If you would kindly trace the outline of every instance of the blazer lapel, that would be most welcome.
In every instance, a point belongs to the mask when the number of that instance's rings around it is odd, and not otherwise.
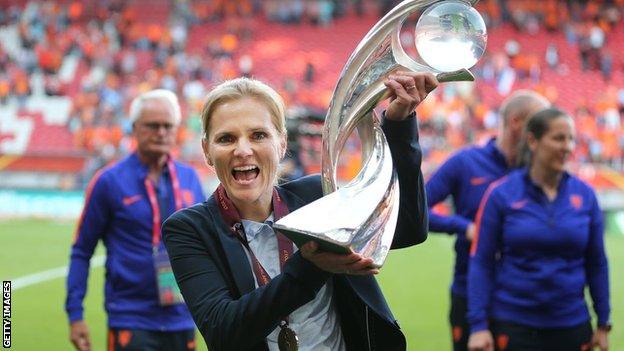
[[[237,290],[242,295],[255,289],[255,282],[248,258],[242,245],[232,233],[230,229],[221,217],[219,210],[213,198],[211,198],[210,209],[213,215],[215,227],[219,241],[222,247],[226,262],[224,263],[236,285]]]
[[[296,196],[290,192],[279,186],[277,188],[278,193],[285,203],[290,213],[291,212],[292,212],[305,205],[306,205],[305,201],[302,199]]]
[[[229,230],[219,230],[221,241],[232,275],[241,295],[253,291],[255,288],[255,282],[248,258],[242,245],[235,236],[230,233]],[[225,227],[224,222],[223,225]]]

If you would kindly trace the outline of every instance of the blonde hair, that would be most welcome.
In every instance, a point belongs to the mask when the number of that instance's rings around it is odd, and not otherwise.
[[[209,130],[210,119],[215,110],[220,106],[228,102],[240,100],[244,98],[252,98],[265,105],[270,113],[276,130],[282,135],[286,136],[285,111],[284,103],[280,95],[272,88],[266,84],[258,80],[242,77],[226,81],[218,85],[208,93],[201,114],[201,118],[203,130],[203,137],[207,138]]]

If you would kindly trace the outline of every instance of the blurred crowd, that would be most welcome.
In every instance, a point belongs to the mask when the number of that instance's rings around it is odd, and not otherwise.
[[[517,1],[486,1],[482,7],[485,20],[489,28],[496,28],[505,23],[511,23],[518,34],[535,36],[544,30],[551,33],[560,32],[568,45],[576,47],[583,71],[592,70],[599,70],[605,80],[610,81],[614,63],[613,53],[605,46],[609,34],[621,23],[624,1],[619,0],[611,1],[560,1],[556,0],[536,1],[519,0]],[[566,70],[561,66],[559,49],[556,44],[549,44],[545,56],[541,58],[532,53],[522,52],[519,43],[511,37],[505,44],[505,52],[521,75],[530,76],[538,81],[543,66],[556,70]]]
[[[30,95],[70,96],[74,104],[66,127],[72,132],[75,148],[89,153],[99,160],[94,167],[126,152],[133,147],[128,136],[131,126],[125,113],[128,104],[138,93],[159,87],[175,91],[182,101],[184,118],[179,137],[182,158],[200,158],[199,137],[201,128],[197,116],[204,96],[213,83],[241,75],[254,75],[254,52],[240,51],[242,44],[253,41],[258,35],[254,30],[254,21],[261,20],[292,26],[304,24],[327,27],[345,17],[383,14],[399,1],[266,0],[207,1],[177,0],[164,2],[167,20],[163,22],[144,21],[145,16],[124,0],[108,0],[88,2],[25,1],[0,7],[0,104],[14,103],[23,107]],[[511,25],[516,35],[533,35],[545,31],[564,37],[567,45],[578,48],[581,70],[600,71],[607,84],[615,71],[622,70],[622,61],[604,45],[621,23],[624,1],[487,0],[479,2],[478,9],[484,16],[490,35]],[[497,127],[497,100],[486,99],[482,90],[470,84],[447,84],[420,108],[422,141],[427,159],[436,164],[462,145],[482,140]],[[577,158],[581,162],[603,162],[622,170],[624,158],[624,88],[609,84],[595,101],[581,96],[571,104],[579,132]],[[509,38],[503,48],[490,48],[475,72],[503,98],[519,82],[527,82],[553,101],[558,99],[557,87],[543,83],[543,70],[553,70],[562,74],[573,69],[562,56],[562,48],[551,44],[542,57],[523,51],[516,40]],[[316,87],[319,66],[309,61],[299,81],[284,80],[282,88],[291,111],[324,111],[332,89]],[[211,23],[222,23],[225,30],[217,35],[208,35],[199,47],[189,44],[189,35]],[[314,154],[320,143],[303,141],[293,158],[303,153]],[[312,169],[307,164],[318,160],[305,156],[295,161],[299,172]],[[317,100],[307,100],[296,92],[303,87],[311,87]],[[293,130],[315,128],[313,123],[301,122],[306,125],[293,124]],[[304,132],[298,133],[308,138],[319,134]],[[285,52],[284,55],[296,56],[298,52]]]
[[[506,38],[502,47],[488,46],[487,54],[475,71],[482,82],[487,82],[496,89],[499,96],[506,96],[519,85],[535,89],[556,104],[568,108],[574,117],[578,132],[577,139],[576,162],[606,163],[620,170],[624,169],[624,88],[611,82],[615,69],[621,74],[624,69],[624,63],[620,57],[614,57],[607,40],[621,37],[622,15],[624,8],[624,1],[561,1],[553,0],[537,1],[527,0],[505,1],[488,0],[480,2],[478,8],[483,16],[491,36],[498,31],[505,31]],[[444,110],[433,109],[440,104],[430,101],[431,110],[420,114],[426,121],[431,138],[424,143],[431,144],[432,158],[446,159],[446,153],[439,154],[438,150],[455,149],[467,143],[485,139],[482,134],[496,127],[498,122],[497,105],[486,103],[482,91],[471,87],[445,86],[439,99],[443,101]],[[592,98],[578,94],[571,96],[559,96],[567,80],[547,81],[551,77],[589,74],[600,71],[603,81],[595,85],[602,90]],[[525,36],[538,37],[544,40],[562,39],[548,45],[544,54],[529,50],[523,51],[517,39]],[[575,52],[569,48],[574,48],[578,57],[562,57],[560,51]]]

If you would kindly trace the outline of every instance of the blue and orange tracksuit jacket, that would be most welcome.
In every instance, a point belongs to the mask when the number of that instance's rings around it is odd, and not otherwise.
[[[551,202],[542,190],[529,178],[526,168],[513,172],[490,187],[485,195],[477,217],[478,235],[473,244],[469,270],[468,299],[468,318],[472,332],[486,329],[489,319],[511,322],[535,328],[558,328],[573,327],[589,321],[590,317],[583,290],[588,286],[599,326],[609,322],[610,307],[609,298],[608,265],[604,247],[604,234],[603,217],[593,190],[587,184],[565,172],[560,182],[556,198]]]
[[[431,177],[426,184],[427,201],[429,208],[429,230],[435,232],[442,232],[456,235],[455,248],[456,256],[454,274],[451,290],[453,294],[465,297],[467,293],[466,283],[468,270],[470,243],[465,236],[468,225],[474,221],[482,196],[490,184],[508,173],[509,169],[504,156],[497,147],[495,139],[491,139],[485,146],[473,146],[462,149],[450,157]],[[440,215],[431,210],[436,205],[444,200],[451,195],[455,213],[448,216]]]
[[[85,204],[72,248],[67,283],[66,311],[71,322],[83,319],[83,301],[86,291],[90,260],[98,242],[102,240],[106,248],[105,304],[109,327],[165,331],[177,331],[194,328],[194,324],[185,304],[180,304],[162,308],[159,303],[156,275],[152,256],[153,214],[144,181],[149,171],[135,153],[102,170],[92,179],[87,190]],[[180,186],[182,206],[186,207],[205,200],[196,172],[188,166],[173,162]],[[174,192],[169,171],[165,166],[157,190],[162,223],[175,209]]]

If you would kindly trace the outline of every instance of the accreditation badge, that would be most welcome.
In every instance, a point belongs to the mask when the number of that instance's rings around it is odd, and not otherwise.
[[[184,301],[174,276],[167,251],[163,248],[157,248],[155,247],[153,251],[153,258],[156,276],[156,280],[158,288],[159,302],[161,306],[171,306],[185,302]]]

